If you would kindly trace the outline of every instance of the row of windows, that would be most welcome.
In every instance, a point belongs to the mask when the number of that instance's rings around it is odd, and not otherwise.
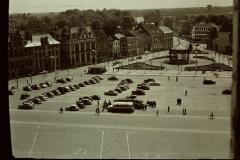
[[[58,49],[57,51],[53,52],[55,51],[42,52],[38,53],[35,54],[35,58],[39,58],[50,57],[51,56],[58,55],[59,51],[58,53]]]
[[[195,28],[195,31],[209,31],[210,28],[208,27],[199,27]]]
[[[48,45],[50,46],[44,46],[46,47],[41,46],[39,47],[35,47],[32,49],[36,51],[39,50],[51,49],[55,49],[53,48],[58,49],[59,47],[59,45]]]

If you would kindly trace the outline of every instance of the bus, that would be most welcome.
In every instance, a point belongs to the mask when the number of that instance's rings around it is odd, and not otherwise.
[[[134,107],[133,102],[114,102],[113,104],[108,107],[108,112],[112,112],[127,113],[133,113],[134,111]]]
[[[122,99],[117,99],[113,101],[116,102],[132,102],[134,106],[135,109],[144,109],[148,106],[142,102],[144,101],[142,100],[137,98],[133,99],[129,98],[120,98]]]

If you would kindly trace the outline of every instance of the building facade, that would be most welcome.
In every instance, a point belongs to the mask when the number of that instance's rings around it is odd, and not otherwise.
[[[20,77],[29,74],[36,74],[41,72],[45,70],[46,71],[54,71],[55,67],[55,62],[56,64],[56,68],[60,68],[60,42],[56,41],[52,36],[48,34],[40,35],[28,35],[24,32],[20,33],[21,32],[17,32],[10,36],[9,43],[8,57],[9,63],[9,78]]]
[[[62,31],[60,38],[61,44],[61,59],[62,65],[63,67],[80,66],[89,64],[93,64],[97,62],[96,43],[95,37],[91,27],[87,26],[83,26],[81,27],[73,27],[69,29],[67,28],[63,30]]]
[[[163,50],[161,49],[166,50],[170,50],[173,46],[173,31],[169,28],[165,26],[159,26],[159,28],[162,34],[161,33],[160,40],[160,49]]]
[[[200,22],[196,24],[195,24],[192,29],[192,39],[195,40],[207,40],[208,38],[208,32],[211,30],[209,29],[213,27],[217,28],[218,31],[219,29],[219,27],[213,23]]]

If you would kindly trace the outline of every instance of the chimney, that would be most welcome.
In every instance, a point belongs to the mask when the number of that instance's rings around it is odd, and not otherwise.
[[[158,27],[158,22],[154,22],[155,26]]]
[[[41,45],[43,46],[44,45],[48,45],[49,44],[48,41],[48,37],[41,37],[40,42],[41,40]]]

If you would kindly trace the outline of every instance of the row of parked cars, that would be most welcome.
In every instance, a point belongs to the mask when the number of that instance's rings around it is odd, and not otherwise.
[[[61,83],[66,84],[64,83],[71,82],[73,79],[73,77],[69,77],[65,78],[61,78],[56,80],[57,83]]]
[[[84,87],[86,86],[86,83],[85,82],[89,82],[87,84],[92,84],[98,83],[103,79],[99,76],[94,76],[96,77],[92,77],[89,81],[82,82],[84,83],[75,84],[73,85],[61,86],[51,91],[49,91],[45,93],[43,93],[39,96],[33,97],[35,98],[28,99],[28,100],[23,102],[22,105],[19,105],[18,109],[34,109],[34,107],[36,104],[40,104],[45,101],[47,101],[48,98],[52,98],[56,96],[59,96],[72,91],[76,91],[77,90],[81,88],[79,87]],[[20,98],[21,100],[26,99],[30,97],[30,95],[26,93],[25,93],[20,96]]]
[[[23,89],[25,91],[39,90],[43,88],[51,87],[52,85],[52,83],[48,81],[43,83],[38,84],[34,84],[30,86],[31,85],[24,86]]]
[[[160,86],[160,82],[156,82],[154,79],[150,78],[148,79],[146,79],[141,83],[137,85],[137,89],[133,91],[132,90],[132,95],[143,95],[147,94],[145,92],[145,90],[150,90],[150,86]]]
[[[129,89],[129,84],[133,83],[133,80],[128,78],[126,79],[124,79],[119,82],[117,86],[114,90],[110,90],[106,92],[104,92],[104,95],[115,96],[116,96],[120,93]],[[114,76],[112,76],[107,79],[109,80],[118,80],[118,77]]]
[[[92,105],[92,102],[95,100],[99,100],[102,98],[98,95],[94,95],[90,96],[87,96],[81,97],[75,102],[77,103],[69,106],[63,107],[65,111],[77,111],[81,109],[83,109],[88,105]]]

